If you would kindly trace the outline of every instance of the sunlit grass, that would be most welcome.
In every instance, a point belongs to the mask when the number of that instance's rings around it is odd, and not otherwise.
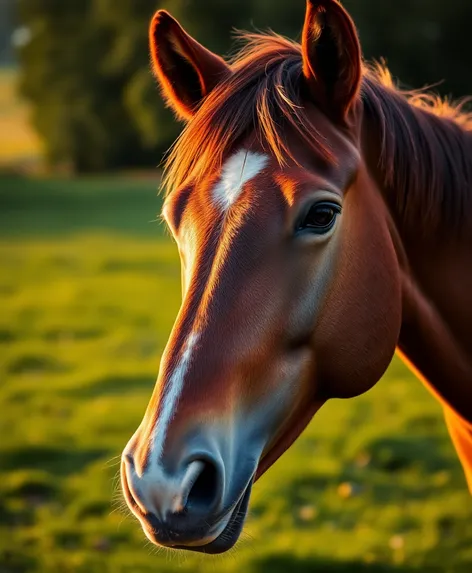
[[[143,416],[158,369],[159,359],[180,302],[180,271],[175,247],[154,220],[159,207],[155,183],[100,178],[81,182],[1,180],[0,224],[0,570],[4,572],[40,572],[128,573],[184,571],[209,572],[312,572],[472,571],[472,506],[459,463],[449,441],[439,406],[397,360],[374,390],[355,400],[328,403],[293,447],[255,487],[245,534],[239,546],[228,555],[213,558],[155,550],[146,542],[139,526],[122,507],[117,482],[119,454]]]

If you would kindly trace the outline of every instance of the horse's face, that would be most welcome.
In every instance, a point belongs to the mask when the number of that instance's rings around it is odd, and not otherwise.
[[[400,318],[399,276],[384,205],[363,163],[357,130],[337,121],[316,101],[307,103],[307,116],[331,150],[332,162],[314,160],[296,134],[286,131],[292,157],[281,167],[274,154],[264,149],[253,134],[248,134],[228,154],[218,172],[207,172],[168,195],[162,212],[178,245],[182,266],[183,303],[162,359],[157,385],[143,421],[124,451],[122,473],[125,498],[153,543],[214,553],[226,550],[237,540],[245,515],[252,483],[291,445],[320,406],[331,397],[351,397],[366,391],[380,378],[391,359],[398,335]],[[209,69],[215,68],[221,78],[229,72],[222,63],[187,36],[168,15],[156,17],[177,35],[172,45],[191,46],[192,57],[198,54],[210,79],[200,81],[201,92],[212,83]],[[189,107],[181,90],[176,105],[184,115]],[[347,22],[344,12],[333,2],[335,17]],[[320,17],[310,2],[306,19]]]

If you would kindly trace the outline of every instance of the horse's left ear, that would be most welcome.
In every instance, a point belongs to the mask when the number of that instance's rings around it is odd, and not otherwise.
[[[344,123],[348,120],[349,114],[358,96],[362,72],[361,51],[356,28],[350,16],[337,0],[307,0],[307,6],[302,38],[303,73],[313,99],[320,109],[336,121]]]
[[[192,117],[201,102],[220,81],[230,73],[230,68],[222,58],[208,50],[187,33],[177,21],[166,10],[158,10],[150,23],[149,36],[150,50],[154,72],[160,83],[164,97],[180,118],[185,119]]]

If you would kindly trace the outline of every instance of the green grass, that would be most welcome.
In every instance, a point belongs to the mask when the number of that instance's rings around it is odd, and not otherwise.
[[[79,572],[88,573],[195,572],[294,573],[323,572],[472,572],[472,506],[461,469],[448,437],[438,404],[397,360],[373,391],[359,398],[327,404],[298,441],[254,488],[250,515],[242,542],[228,555],[213,558],[157,552],[147,544],[137,522],[119,508],[116,480],[120,452],[142,418],[158,369],[158,362],[180,302],[180,273],[176,249],[155,219],[159,208],[155,182],[100,178],[72,181],[0,179],[0,572]]]

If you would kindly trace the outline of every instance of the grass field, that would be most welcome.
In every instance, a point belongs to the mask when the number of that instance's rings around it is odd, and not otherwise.
[[[214,558],[159,552],[146,543],[138,523],[120,508],[116,479],[120,452],[142,417],[157,373],[160,356],[180,302],[179,265],[175,248],[155,218],[159,208],[155,181],[103,178],[66,181],[2,179],[0,186],[0,573],[35,572],[131,573],[158,572],[328,573],[383,572],[472,572],[472,505],[462,472],[446,432],[439,406],[397,360],[383,379],[370,393],[355,400],[333,402],[325,406],[293,448],[255,485],[250,514],[242,542],[230,554]]]

